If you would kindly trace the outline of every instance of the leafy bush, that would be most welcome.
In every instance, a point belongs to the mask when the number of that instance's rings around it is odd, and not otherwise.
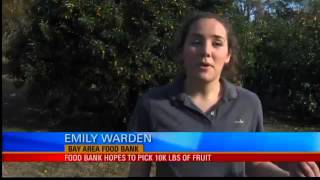
[[[285,1],[278,3],[266,1],[263,6],[273,10],[258,13],[259,6],[253,6],[259,1],[248,1],[244,0],[235,2],[224,0],[215,1],[195,0],[188,1],[164,0],[160,1],[140,0],[125,1],[115,0],[92,0],[88,1],[74,0],[33,0],[28,16],[29,20],[27,24],[19,27],[17,31],[5,32],[3,40],[3,61],[6,65],[6,70],[20,85],[25,81],[29,87],[28,95],[30,102],[42,109],[43,112],[63,122],[70,122],[99,130],[124,130],[127,120],[135,105],[137,98],[149,88],[165,84],[173,80],[178,68],[176,62],[170,55],[170,48],[174,34],[177,29],[182,18],[191,11],[196,9],[210,11],[219,14],[223,14],[231,19],[240,40],[243,64],[241,69],[242,82],[243,86],[252,90],[259,94],[267,108],[276,107],[282,111],[290,111],[303,115],[311,115],[315,117],[319,112],[320,107],[319,82],[320,67],[319,48],[319,5],[306,12],[297,11],[287,6],[293,2]],[[271,102],[267,100],[275,100],[278,96],[283,101]]]
[[[247,69],[247,82],[246,86],[252,89],[260,95],[264,102],[268,102],[269,108],[285,111],[290,111],[294,114],[303,117],[313,116],[315,118],[319,118],[320,106],[320,95],[318,91],[320,86],[319,75],[320,60],[319,51],[319,29],[320,25],[319,6],[314,6],[314,11],[304,12],[289,12],[293,15],[283,17],[267,15],[257,21],[254,28],[256,37],[252,39],[258,39],[257,43],[254,43],[256,49],[250,52],[254,54],[254,61],[255,65]],[[275,101],[275,99],[280,99],[283,101]],[[250,69],[254,70],[248,71]]]
[[[126,122],[135,105],[138,96],[145,92],[148,88],[165,84],[172,80],[176,74],[177,68],[175,61],[171,58],[169,49],[176,29],[181,18],[191,9],[205,7],[214,8],[217,3],[207,6],[205,1],[192,1],[188,2],[172,1],[124,1],[112,0],[108,1],[98,0],[87,1],[69,0],[65,1],[55,0],[40,0],[34,2],[30,12],[31,25],[27,33],[18,35],[18,40],[13,40],[14,44],[4,53],[10,60],[11,73],[16,78],[28,83],[30,87],[28,93],[30,102],[39,107],[49,115],[63,121],[70,121],[75,118],[79,123],[97,123],[96,127],[103,129],[124,130]],[[20,49],[15,48],[21,45]]]

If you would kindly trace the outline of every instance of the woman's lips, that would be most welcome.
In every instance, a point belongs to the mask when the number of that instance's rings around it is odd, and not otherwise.
[[[211,68],[214,68],[214,66],[208,63],[200,63],[200,69],[207,70]]]

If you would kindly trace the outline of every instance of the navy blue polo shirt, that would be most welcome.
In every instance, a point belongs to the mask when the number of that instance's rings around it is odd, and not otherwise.
[[[251,132],[258,132],[263,131],[263,116],[261,103],[257,95],[241,87],[235,85],[223,78],[219,79],[222,85],[223,95],[217,104],[210,108],[208,112],[204,113],[193,103],[191,99],[184,91],[184,78],[180,77],[173,82],[161,87],[151,89],[148,92],[138,99],[134,112],[129,122],[129,131],[158,132],[170,132],[174,131],[179,132]],[[183,163],[168,162],[164,163],[157,163],[157,176],[212,176],[245,176],[245,166],[244,162],[202,162],[193,162]]]

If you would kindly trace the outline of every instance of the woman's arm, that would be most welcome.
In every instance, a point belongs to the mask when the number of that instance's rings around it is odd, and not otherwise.
[[[276,165],[271,162],[246,162],[246,172],[247,176],[252,177],[287,177],[290,175],[289,172],[286,171],[282,169]]]

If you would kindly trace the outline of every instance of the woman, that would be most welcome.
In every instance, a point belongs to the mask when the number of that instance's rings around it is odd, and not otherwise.
[[[129,125],[129,130],[134,131],[143,131],[147,132],[154,131],[227,131],[258,132],[263,131],[263,117],[261,105],[259,98],[253,93],[243,88],[234,85],[224,78],[223,75],[229,75],[234,70],[237,63],[238,44],[229,23],[224,19],[211,13],[205,12],[199,12],[189,17],[182,26],[181,31],[177,37],[175,51],[177,60],[180,62],[183,68],[183,73],[174,82],[162,87],[152,89],[139,99],[135,110]],[[282,169],[270,162],[261,162],[247,163],[241,162],[223,163],[178,163],[169,162],[165,163],[157,163],[157,176],[261,176],[288,176],[289,172]],[[130,176],[149,176],[150,168],[151,163],[131,163]]]

